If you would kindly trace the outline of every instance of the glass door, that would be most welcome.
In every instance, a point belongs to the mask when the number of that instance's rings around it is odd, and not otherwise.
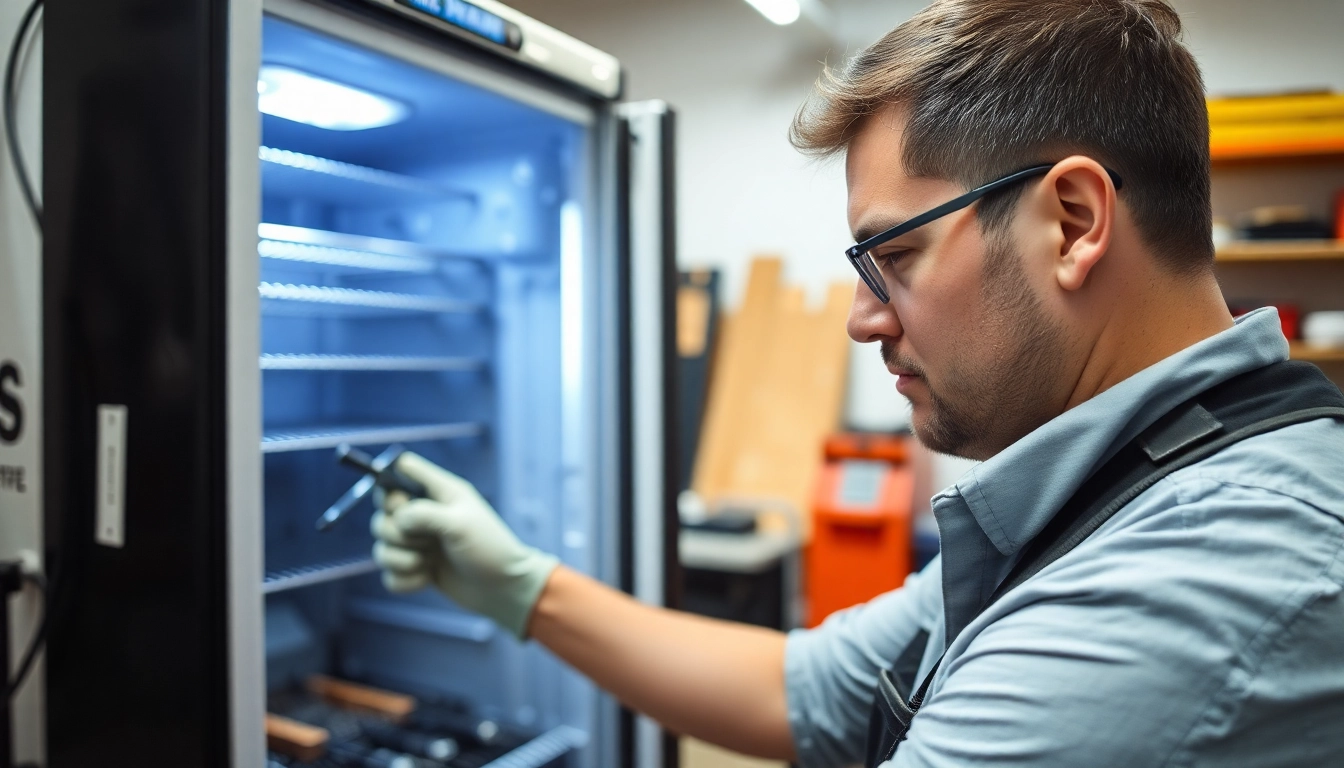
[[[313,689],[329,678],[413,697],[428,720],[414,721],[405,730],[454,739],[462,753],[451,765],[478,765],[517,749],[515,766],[544,765],[593,741],[605,711],[592,687],[537,648],[524,646],[430,590],[407,596],[386,593],[370,556],[371,495],[322,531],[316,522],[360,477],[335,459],[335,448],[346,444],[373,454],[400,445],[472,481],[522,538],[593,574],[599,569],[597,549],[617,523],[602,501],[599,458],[612,426],[594,392],[604,368],[597,318],[604,315],[598,253],[604,238],[596,209],[600,112],[594,105],[455,58],[451,52],[342,13],[288,1],[264,19],[259,83],[261,215],[258,237],[264,481],[265,684],[269,710],[338,731],[356,748],[381,747],[358,722],[328,707]]]

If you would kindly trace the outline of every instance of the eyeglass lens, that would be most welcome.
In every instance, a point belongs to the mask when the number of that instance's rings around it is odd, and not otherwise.
[[[886,288],[884,279],[873,260],[870,253],[865,251],[857,256],[850,256],[850,260],[862,279],[879,300],[884,304],[889,301],[889,294]]]

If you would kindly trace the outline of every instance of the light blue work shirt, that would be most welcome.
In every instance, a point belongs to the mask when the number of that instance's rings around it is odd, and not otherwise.
[[[941,540],[941,555],[901,588],[789,636],[785,664],[790,721],[801,767],[844,766],[862,761],[876,676],[896,660],[922,629],[929,632],[916,686],[946,647],[948,651],[924,705],[889,766],[1307,766],[1344,765],[1344,424],[1325,418],[1250,438],[1165,478],[1121,510],[1086,541],[974,617],[1023,549],[1094,470],[1170,408],[1230,377],[1288,358],[1276,311],[1267,308],[1240,318],[1234,327],[1163,360],[1059,416],[977,467],[932,500]]]

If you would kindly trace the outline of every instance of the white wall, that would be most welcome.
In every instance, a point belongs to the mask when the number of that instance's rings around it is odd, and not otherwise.
[[[826,0],[835,15],[836,39],[824,44],[798,27],[775,27],[740,0],[512,0],[512,5],[619,57],[629,72],[629,98],[665,98],[678,109],[681,121],[678,184],[678,234],[682,264],[715,266],[723,269],[725,298],[731,306],[739,300],[752,255],[772,252],[785,256],[789,278],[811,285],[815,297],[827,281],[854,279],[841,251],[851,243],[846,221],[843,170],[839,162],[817,163],[801,157],[786,143],[788,121],[807,94],[824,58],[834,62],[874,41],[925,5],[919,0]],[[1344,0],[1174,0],[1187,29],[1187,42],[1201,63],[1210,93],[1241,93],[1328,87],[1344,91]],[[855,349],[851,417],[868,416],[872,425],[899,421],[900,404],[873,350]]]
[[[1344,91],[1344,2],[1335,0],[1174,0],[1187,32],[1186,42],[1200,63],[1208,91],[1215,96],[1324,88]]]
[[[24,493],[0,487],[0,558],[13,558],[21,548],[41,552],[40,398],[40,246],[35,228],[18,190],[7,152],[0,151],[0,360],[17,362],[23,381],[19,393],[24,413],[24,431],[15,445],[0,444],[0,466],[24,467]],[[41,33],[25,61],[19,92],[19,133],[38,196],[41,192]],[[41,759],[42,732],[41,709],[42,668],[39,662],[16,703],[15,730],[16,751],[19,761]],[[40,604],[36,591],[31,588],[11,602],[11,652],[16,658],[28,646]],[[0,40],[7,49],[27,0],[0,0]]]
[[[839,34],[828,49],[795,27],[774,27],[740,0],[517,0],[510,4],[619,57],[629,72],[629,98],[664,98],[677,107],[681,118],[678,229],[683,264],[715,265],[725,270],[725,297],[734,302],[739,298],[751,255],[769,252],[785,256],[791,278],[813,284],[853,277],[841,253],[850,238],[845,222],[843,173],[839,162],[817,164],[799,156],[786,142],[787,125],[819,71],[823,57],[835,61],[873,41],[924,5],[917,0],[830,0]],[[1326,88],[1344,89],[1344,7],[1342,0],[1174,0],[1187,28],[1187,42],[1202,64],[1211,94]]]

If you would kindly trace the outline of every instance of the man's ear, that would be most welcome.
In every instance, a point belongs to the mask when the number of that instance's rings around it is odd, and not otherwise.
[[[1059,228],[1057,234],[1058,252],[1055,256],[1055,276],[1061,288],[1070,291],[1078,290],[1084,286],[1091,271],[1107,253],[1115,224],[1117,203],[1115,186],[1105,168],[1093,159],[1083,156],[1071,156],[1056,164],[1047,176],[1043,185],[1045,213]]]

